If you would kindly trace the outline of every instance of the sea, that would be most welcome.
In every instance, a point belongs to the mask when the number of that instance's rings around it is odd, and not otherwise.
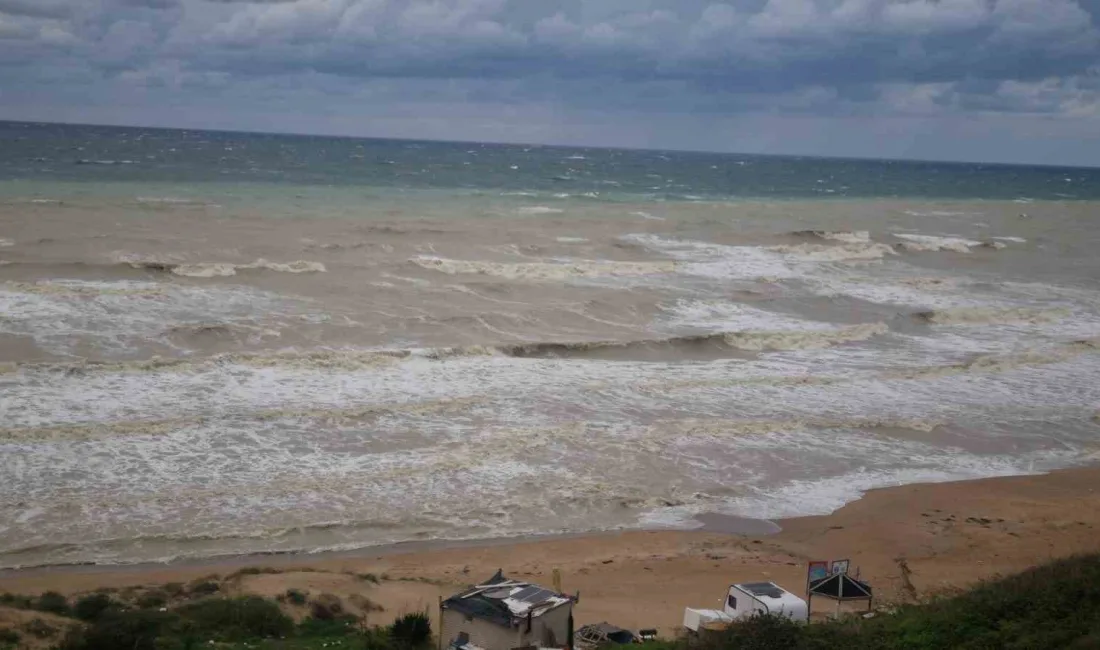
[[[1100,459],[1100,169],[814,158],[323,137],[0,122],[0,567],[157,562],[238,554],[350,550],[408,541],[457,540],[646,528],[693,528],[703,513],[770,519],[829,513],[873,487],[1040,473]]]

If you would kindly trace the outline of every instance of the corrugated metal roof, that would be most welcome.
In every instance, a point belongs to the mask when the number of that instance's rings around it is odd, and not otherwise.
[[[535,584],[505,578],[499,570],[491,579],[468,590],[455,595],[444,601],[443,605],[445,609],[453,609],[471,616],[482,618],[504,626],[509,626],[528,616],[537,617],[546,612],[571,602],[571,598]]]

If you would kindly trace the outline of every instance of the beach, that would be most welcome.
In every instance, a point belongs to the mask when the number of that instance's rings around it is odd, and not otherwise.
[[[191,581],[217,574],[222,580],[247,567],[267,567],[277,572],[229,577],[225,591],[276,596],[292,588],[347,597],[362,595],[385,609],[369,616],[382,624],[395,614],[426,609],[434,613],[439,600],[502,569],[508,576],[549,585],[553,569],[561,569],[564,590],[582,597],[575,613],[577,624],[605,621],[633,629],[656,627],[665,635],[674,634],[686,606],[718,607],[729,583],[770,580],[798,594],[804,591],[807,559],[847,559],[873,587],[880,604],[907,602],[961,589],[977,580],[1013,573],[1058,557],[1100,550],[1100,467],[1085,467],[1043,475],[881,488],[829,515],[780,521],[783,531],[768,536],[745,536],[703,531],[637,531],[532,541],[493,541],[425,550],[398,547],[349,553],[283,556],[245,556],[166,565],[58,567],[0,572],[0,591],[32,594],[53,589],[69,595],[101,589]],[[369,573],[379,577],[378,585],[353,576]]]

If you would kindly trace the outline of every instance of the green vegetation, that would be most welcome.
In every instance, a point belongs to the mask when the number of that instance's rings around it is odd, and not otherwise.
[[[276,603],[258,596],[245,596],[236,598],[205,599],[185,605],[173,611],[182,618],[193,624],[195,628],[204,631],[208,637],[231,641],[255,638],[287,637],[293,630],[294,622],[281,611]]]
[[[270,567],[245,567],[227,576],[225,580],[230,580],[241,577],[254,575],[277,574],[283,573],[284,571]]]
[[[72,614],[77,618],[86,621],[95,621],[101,617],[110,610],[119,608],[119,604],[112,600],[108,594],[101,592],[89,595],[77,599],[72,608]]]
[[[299,606],[304,606],[308,600],[308,592],[304,592],[300,590],[291,588],[286,591],[282,598],[282,599],[291,604]]]
[[[49,591],[40,595],[32,609],[64,616],[69,613],[69,605],[67,599],[61,594],[53,591]]]
[[[1009,577],[985,582],[960,595],[936,598],[921,604],[904,606],[889,614],[881,614],[869,619],[853,616],[836,621],[806,626],[776,617],[761,616],[734,625],[727,631],[671,644],[675,650],[824,650],[836,648],[858,647],[862,650],[1020,650],[1037,648],[1084,649],[1100,648],[1100,554],[1062,560]],[[672,650],[668,644],[655,644],[650,650]]]
[[[153,589],[142,593],[136,598],[135,603],[136,607],[143,609],[159,608],[167,604],[170,596],[166,590]]]
[[[21,627],[22,631],[34,637],[42,639],[47,638],[58,632],[56,627],[41,619],[36,618],[24,623]]]
[[[222,649],[285,650],[343,649],[370,650],[432,650],[431,630],[427,614],[419,613],[399,617],[389,626],[368,628],[362,620],[346,611],[340,598],[331,594],[321,594],[310,600],[300,591],[301,603],[310,606],[311,615],[297,624],[281,610],[277,602],[257,596],[223,597],[203,597],[160,611],[164,606],[142,607],[139,603],[160,602],[164,592],[154,590],[138,594],[132,603],[115,600],[105,593],[94,593],[78,598],[68,613],[84,622],[70,628],[57,645],[56,650],[194,650],[212,646]],[[62,630],[39,621],[31,621],[43,624],[43,629],[22,632],[41,638],[56,637]],[[18,643],[19,635],[12,631],[8,636],[0,636],[0,649]]]
[[[431,643],[431,630],[430,619],[426,613],[411,613],[396,619],[390,628],[390,635],[397,647],[410,649],[421,648]]]
[[[192,596],[200,596],[211,595],[220,591],[220,584],[213,580],[197,580],[187,586],[187,593]]]

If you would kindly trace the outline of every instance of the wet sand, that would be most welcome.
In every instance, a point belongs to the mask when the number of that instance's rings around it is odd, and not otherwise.
[[[117,567],[56,567],[0,572],[0,591],[35,593],[52,589],[72,594],[101,588],[188,581],[215,573],[224,577],[245,566],[273,567],[282,573],[242,576],[224,582],[226,592],[276,595],[291,587],[349,597],[357,593],[386,608],[373,616],[381,621],[403,611],[434,609],[439,599],[502,568],[508,575],[549,583],[553,568],[562,570],[564,590],[582,594],[576,613],[578,624],[606,620],[631,628],[657,627],[667,635],[680,623],[684,606],[718,606],[729,583],[753,580],[772,580],[797,593],[803,591],[807,559],[848,559],[873,586],[880,600],[901,601],[960,588],[980,579],[1015,572],[1060,556],[1100,551],[1100,466],[1059,471],[1045,475],[904,486],[877,490],[829,515],[779,521],[783,531],[769,535],[767,522],[738,521],[719,517],[704,518],[708,528],[696,531],[659,531],[441,545],[407,545],[339,554],[234,557],[205,562]],[[349,574],[368,572],[385,577],[378,586]],[[735,529],[753,525],[746,536],[714,531]]]

